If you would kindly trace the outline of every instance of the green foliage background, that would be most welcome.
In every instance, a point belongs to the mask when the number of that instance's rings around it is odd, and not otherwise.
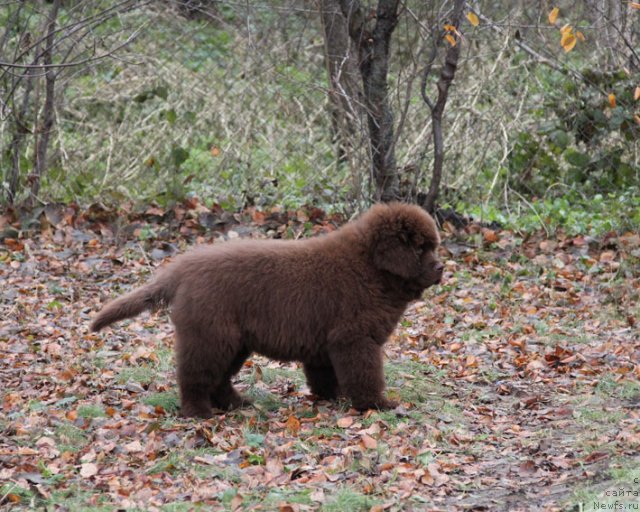
[[[215,18],[188,19],[165,2],[121,14],[96,27],[94,36],[112,44],[136,31],[135,40],[114,57],[61,75],[57,108],[58,128],[50,155],[49,169],[43,180],[41,201],[120,204],[125,201],[166,205],[192,195],[230,209],[277,204],[292,207],[310,203],[329,209],[354,210],[368,202],[368,160],[357,154],[348,164],[337,164],[327,103],[327,80],[319,15],[315,10],[282,1],[254,6],[217,2]],[[576,73],[559,72],[537,62],[511,42],[498,41],[489,27],[464,25],[464,50],[446,111],[446,160],[442,206],[524,229],[563,227],[577,233],[601,233],[613,229],[633,229],[640,225],[640,185],[638,103],[632,96],[638,78],[621,70],[603,71],[595,32],[581,21],[579,10],[563,11],[588,37],[570,55],[551,45],[548,49],[562,65]],[[423,28],[436,12],[420,4],[412,5],[417,19],[405,18],[395,33],[390,75],[393,108],[403,128],[396,147],[403,180],[413,192],[428,187],[432,154],[429,114],[415,83],[423,65],[420,49],[430,34]],[[3,181],[10,163],[10,129],[1,130]],[[22,180],[31,172],[33,145],[27,145],[22,156]],[[9,28],[9,46],[19,44],[22,27]],[[9,23],[10,8],[0,10],[1,25]],[[37,28],[42,18],[33,14],[28,23]],[[607,94],[616,94],[617,107],[608,105]],[[361,142],[366,157],[366,129],[362,126]],[[428,84],[428,92],[434,94],[435,74]],[[97,10],[108,5],[101,0],[92,6]],[[59,22],[64,23],[72,13],[64,11]]]

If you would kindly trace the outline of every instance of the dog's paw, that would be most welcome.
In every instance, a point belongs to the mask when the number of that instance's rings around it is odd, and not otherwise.
[[[249,406],[253,405],[253,400],[243,395],[238,394],[229,404],[228,407],[229,410],[233,409],[249,407]]]
[[[180,411],[182,416],[188,418],[198,418],[207,419],[213,417],[213,412],[211,407],[206,406],[202,405],[188,404],[183,404]]]
[[[389,410],[394,409],[399,406],[399,402],[397,401],[392,400],[384,398],[381,400],[376,402],[375,407],[380,410]]]
[[[334,400],[339,397],[339,393],[337,389],[333,388],[328,388],[316,389],[312,388],[311,391],[310,397],[315,400]]]
[[[217,409],[225,411],[251,406],[253,402],[252,400],[244,396],[233,390],[232,392],[221,396],[219,395],[211,397],[212,406]]]
[[[389,410],[394,409],[399,406],[399,402],[382,397],[371,401],[366,401],[362,402],[353,400],[353,407],[360,411],[364,411],[372,409],[383,410]]]

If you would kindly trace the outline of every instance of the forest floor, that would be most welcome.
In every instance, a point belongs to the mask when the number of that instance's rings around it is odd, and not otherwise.
[[[614,232],[599,239],[490,230],[473,224],[460,231],[445,223],[441,256],[446,265],[445,281],[411,306],[386,347],[388,394],[402,402],[394,411],[357,413],[345,402],[313,401],[297,364],[283,364],[254,356],[237,377],[237,388],[254,399],[254,406],[198,421],[179,417],[172,349],[172,328],[165,313],[144,315],[95,335],[87,329],[92,315],[104,302],[145,281],[161,261],[192,244],[242,237],[305,236],[333,229],[340,221],[317,210],[291,212],[250,210],[238,216],[210,209],[193,202],[167,211],[153,207],[143,214],[51,206],[31,221],[0,215],[0,369],[0,504],[10,509],[91,510],[301,510],[629,510],[640,501],[640,234]]]

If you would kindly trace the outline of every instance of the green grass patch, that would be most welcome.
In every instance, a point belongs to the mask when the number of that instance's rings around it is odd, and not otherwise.
[[[242,505],[242,510],[279,510],[281,505],[285,504],[297,504],[311,506],[313,503],[310,497],[311,490],[295,490],[289,489],[277,488],[272,489],[265,493],[257,492],[242,493],[243,500]],[[225,510],[230,510],[231,499],[235,496],[235,489],[226,491],[223,494],[222,500],[225,506]]]
[[[298,490],[290,489],[276,488],[269,491],[269,492],[263,499],[259,500],[268,509],[277,510],[279,505],[284,502],[288,503],[306,505],[312,505],[312,501],[310,495],[312,491],[311,489]]]
[[[163,373],[171,372],[175,368],[175,364],[174,353],[172,349],[168,348],[159,348],[156,352],[158,359],[156,366],[158,372]]]
[[[403,401],[425,406],[430,408],[433,401],[440,401],[440,397],[443,391],[442,387],[438,383],[438,377],[442,375],[432,366],[409,360],[404,360],[400,362],[387,363],[385,366],[385,372],[387,380],[389,384],[388,393],[391,398],[399,398]]]
[[[120,384],[124,384],[128,382],[135,382],[143,385],[147,385],[157,380],[157,370],[147,366],[140,366],[142,367],[125,368],[118,374],[118,381]]]
[[[146,474],[153,474],[165,472],[170,473],[178,472],[184,469],[188,463],[185,453],[181,451],[175,451],[160,459],[152,466],[146,470]]]
[[[85,490],[76,485],[72,485],[63,489],[59,489],[55,488],[54,480],[43,484],[51,488],[50,495],[45,499],[39,494],[9,482],[4,484],[0,485],[0,497],[4,497],[8,495],[13,495],[19,497],[20,502],[16,503],[17,509],[32,510],[56,510],[60,508],[72,511],[85,511],[90,510],[98,512],[105,511],[113,511],[115,507],[107,505],[108,497],[103,494],[97,495],[92,491]]]
[[[254,384],[260,380],[267,385],[271,385],[280,381],[292,381],[297,386],[301,386],[305,381],[303,373],[299,370],[287,368],[264,366],[258,367],[254,366],[251,371],[242,380],[249,384]]]
[[[89,405],[83,405],[78,407],[77,412],[79,417],[88,419],[101,418],[106,417],[105,411],[103,407],[99,405],[87,404]]]
[[[247,396],[253,400],[254,405],[258,411],[275,411],[284,405],[282,398],[274,394],[264,390],[255,388],[252,388],[246,391]]]
[[[612,375],[604,375],[599,381],[595,389],[598,394],[608,398],[616,398],[634,401],[640,401],[640,382],[633,380],[626,379],[617,382]]]
[[[244,435],[245,441],[247,445],[253,448],[259,448],[263,446],[265,440],[265,436],[261,434],[245,430]]]
[[[40,411],[46,408],[48,406],[47,405],[38,400],[30,400],[28,404],[28,407],[29,411],[35,412]]]
[[[203,505],[198,503],[184,502],[175,502],[173,503],[168,503],[161,506],[160,509],[164,512],[190,512],[195,510],[198,511],[202,510],[207,511],[212,510],[211,505]]]
[[[594,405],[596,406],[590,404],[589,406],[578,408],[574,413],[577,422],[582,425],[591,427],[593,429],[597,425],[602,427],[608,424],[618,424],[626,415],[622,410],[607,410],[604,406],[604,404]]]
[[[362,512],[370,510],[373,506],[381,504],[381,501],[374,497],[365,495],[349,488],[341,488],[335,493],[333,498],[324,505],[323,512]]]
[[[63,451],[75,452],[80,450],[88,444],[89,438],[85,431],[69,423],[63,423],[55,429],[55,436],[58,441],[58,445],[57,446],[60,451],[65,452]]]
[[[335,438],[344,439],[348,437],[345,433],[343,429],[336,427],[335,428],[329,427],[315,427],[311,432],[311,437],[316,437],[322,439],[333,439]],[[368,419],[364,421],[370,421]]]
[[[142,400],[144,404],[154,407],[161,406],[168,414],[177,414],[180,407],[180,401],[177,392],[161,392],[159,393],[154,393],[147,396]]]
[[[11,482],[6,482],[0,485],[0,497],[7,497],[11,495],[18,498],[20,500],[16,503],[28,506],[29,502],[33,503],[35,496],[34,492],[29,489],[22,487],[15,483]]]
[[[51,494],[50,498],[43,502],[43,509],[47,510],[52,509],[62,508],[72,511],[90,511],[103,512],[112,511],[117,508],[109,503],[109,497],[102,493],[86,490],[77,485],[73,485],[65,489],[54,489]]]
[[[196,465],[193,470],[196,475],[200,478],[208,478],[212,479],[214,478],[233,484],[240,484],[242,481],[242,470],[237,467],[231,466],[226,466]]]

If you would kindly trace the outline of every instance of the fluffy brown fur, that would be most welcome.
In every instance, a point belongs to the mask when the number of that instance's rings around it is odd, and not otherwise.
[[[210,417],[213,408],[228,409],[242,405],[245,401],[232,386],[231,380],[252,352],[283,361],[301,361],[311,391],[320,398],[333,399],[341,393],[348,396],[357,410],[393,408],[397,404],[385,398],[382,347],[410,301],[419,298],[424,289],[440,281],[443,267],[436,257],[439,236],[433,219],[419,207],[395,203],[374,206],[357,220],[326,236],[299,241],[237,241],[194,249],[180,256],[157,275],[152,282],[108,304],[96,317],[91,327],[94,332],[116,321],[168,304],[176,332],[177,373],[183,414],[188,417]]]

